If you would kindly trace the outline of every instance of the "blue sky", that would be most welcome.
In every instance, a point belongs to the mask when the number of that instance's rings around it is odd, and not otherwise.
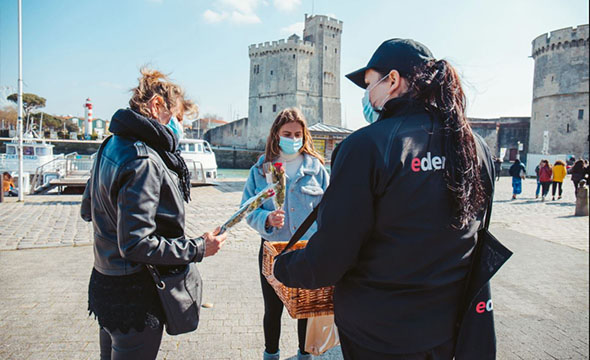
[[[473,117],[530,116],[532,94],[533,60],[529,58],[532,40],[545,32],[588,23],[588,0],[572,0],[558,2],[545,0],[449,1],[406,1],[384,0],[348,1],[324,0],[124,0],[23,0],[23,67],[24,91],[39,94],[47,99],[46,111],[55,114],[84,115],[82,106],[87,96],[93,100],[95,117],[109,118],[116,109],[127,106],[130,88],[136,85],[139,66],[148,64],[170,74],[200,106],[201,112],[218,114],[226,120],[247,116],[249,71],[248,45],[285,38],[302,27],[305,12],[333,16],[343,21],[341,77],[342,112],[346,127],[357,128],[363,125],[361,101],[363,92],[344,78],[345,74],[365,65],[373,52],[382,41],[395,37],[413,38],[426,44],[436,57],[449,59],[462,74],[469,100],[468,115]],[[17,87],[17,0],[0,0],[0,95]]]

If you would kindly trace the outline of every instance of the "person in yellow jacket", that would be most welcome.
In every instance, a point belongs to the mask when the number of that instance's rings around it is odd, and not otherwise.
[[[556,189],[559,188],[558,199],[561,199],[563,191],[562,187],[563,181],[566,176],[567,172],[565,163],[561,160],[557,160],[554,165],[553,169],[552,186],[552,200],[555,200]]]

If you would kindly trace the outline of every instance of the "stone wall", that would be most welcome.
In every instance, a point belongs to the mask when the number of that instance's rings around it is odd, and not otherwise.
[[[533,90],[532,115],[530,134],[530,152],[540,154],[544,151],[544,134],[548,131],[548,154],[569,154],[588,157],[589,125],[589,28],[587,24],[576,28],[567,28],[554,31],[537,37],[532,43],[532,56],[535,62]]]
[[[208,130],[205,134],[204,138],[213,146],[226,146],[242,148],[246,148],[248,136],[248,118],[243,118],[227,124]]]
[[[213,149],[216,157],[216,161],[219,168],[234,169],[248,169],[254,165],[260,156],[263,152],[259,151],[241,150],[219,149]]]
[[[473,118],[469,119],[473,131],[483,137],[495,157],[500,155],[502,147],[507,149],[505,157],[506,160],[515,158],[518,151],[518,142],[523,143],[523,150],[519,152],[521,159],[525,159],[529,151],[529,139],[530,117],[502,117],[489,119]]]

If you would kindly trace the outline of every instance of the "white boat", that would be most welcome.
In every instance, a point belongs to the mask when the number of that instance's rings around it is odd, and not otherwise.
[[[184,159],[191,174],[191,183],[198,184],[210,183],[216,179],[217,179],[217,165],[215,155],[207,141],[198,139],[182,139],[180,142],[180,146],[181,154]]]
[[[44,140],[39,141],[32,132],[28,132],[23,135],[23,172],[33,174],[41,166],[48,163],[54,159],[53,150],[54,145],[46,143]],[[6,144],[6,151],[4,154],[0,154],[0,171],[6,171],[10,173],[14,172],[18,172],[19,167],[18,138],[13,138],[10,142]]]

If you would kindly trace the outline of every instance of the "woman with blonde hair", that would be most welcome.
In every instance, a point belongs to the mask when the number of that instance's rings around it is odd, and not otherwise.
[[[186,98],[182,89],[158,71],[142,69],[138,86],[132,90],[133,96],[129,102],[130,108],[118,110],[113,116],[109,129],[114,135],[104,140],[99,151],[82,200],[81,213],[82,219],[93,222],[94,238],[94,264],[89,286],[89,311],[98,318],[101,359],[156,359],[160,345],[165,317],[155,283],[147,269],[146,264],[155,265],[161,272],[182,267],[217,253],[227,235],[217,235],[218,229],[193,239],[185,234],[185,215],[184,202],[190,201],[190,174],[178,148],[181,131],[180,124],[185,113],[197,110],[196,106]]]
[[[262,273],[262,254],[264,241],[288,241],[321,199],[328,185],[329,176],[324,166],[323,157],[315,151],[312,138],[303,115],[297,108],[289,108],[280,112],[271,127],[266,146],[265,152],[251,169],[244,190],[242,204],[261,191],[268,185],[266,178],[268,166],[280,162],[285,169],[286,177],[286,195],[284,209],[276,209],[272,202],[267,202],[247,218],[248,224],[261,234],[262,240],[259,255],[260,277],[265,307],[263,324],[265,340],[264,360],[278,360],[280,356],[279,343],[283,305],[281,301]],[[298,359],[312,359],[311,355],[305,352],[306,320],[298,320],[298,332],[299,344]],[[309,239],[316,230],[315,223],[301,239]]]

